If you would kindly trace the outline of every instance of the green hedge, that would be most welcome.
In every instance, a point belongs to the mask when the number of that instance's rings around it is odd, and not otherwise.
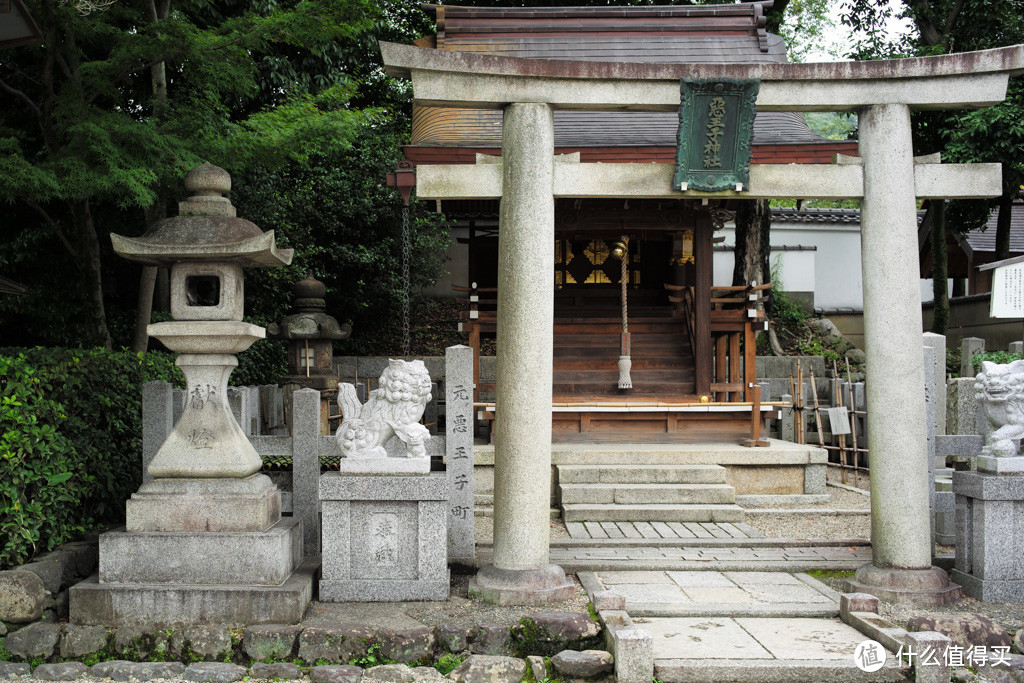
[[[141,484],[141,384],[158,378],[182,386],[182,378],[170,354],[151,352],[146,354],[58,348],[0,349],[0,570],[19,564],[102,523],[123,520],[124,502]]]

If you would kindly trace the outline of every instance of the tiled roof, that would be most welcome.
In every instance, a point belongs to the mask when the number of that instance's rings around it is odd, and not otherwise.
[[[837,223],[860,224],[860,210],[854,209],[810,208],[799,210],[793,208],[772,208],[772,223]]]
[[[995,244],[997,228],[998,210],[993,210],[986,224],[985,228],[969,232],[964,237],[971,253],[996,253]],[[1011,215],[1010,242],[1010,253],[1024,253],[1024,197],[1014,202]]]
[[[653,62],[679,64],[786,62],[784,39],[765,33],[763,9],[758,2],[721,5],[610,7],[487,8],[424,5],[437,12],[437,49],[529,58],[589,61]],[[636,146],[676,147],[678,115],[671,112],[604,112],[556,111],[555,116],[555,147],[587,146],[613,147]],[[413,116],[412,145],[435,147],[501,147],[501,112],[493,111],[416,107]],[[756,115],[753,145],[832,144],[811,131],[798,112],[760,113]]]

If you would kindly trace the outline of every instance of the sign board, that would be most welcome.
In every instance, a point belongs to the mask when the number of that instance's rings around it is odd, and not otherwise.
[[[681,98],[675,173],[673,187],[682,190],[690,189],[711,192],[730,190],[743,191],[748,185],[755,104],[759,89],[759,79],[685,79],[681,79]]]
[[[1012,263],[994,268],[990,304],[990,318],[1024,318],[1024,263]]]

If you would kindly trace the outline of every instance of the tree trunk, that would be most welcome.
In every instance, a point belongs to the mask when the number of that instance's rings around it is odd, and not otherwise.
[[[740,202],[735,217],[736,233],[735,263],[733,274],[733,286],[750,285],[753,281],[760,285],[771,280],[770,259],[770,237],[771,213],[768,200],[749,200]]]
[[[80,200],[73,205],[73,214],[76,233],[76,241],[82,254],[84,287],[90,294],[92,304],[90,313],[92,318],[94,339],[90,340],[108,349],[112,349],[112,342],[106,320],[104,303],[100,249],[99,241],[92,215],[89,200]]]
[[[1005,193],[1000,197],[999,204],[999,210],[997,220],[995,261],[1001,260],[1009,258],[1010,248],[1010,234],[1012,210],[1012,206],[1015,193]]]
[[[148,350],[148,337],[147,328],[152,318],[153,302],[158,266],[144,266],[141,272],[132,347],[134,352],[144,352]],[[167,84],[165,62],[160,62],[151,66],[151,82],[153,93],[153,117],[157,125],[161,123],[167,109]],[[166,218],[166,189],[161,185],[157,190],[157,198],[153,206],[146,210],[147,229],[157,221]],[[169,0],[162,0],[159,4],[153,0],[149,0],[146,4],[147,18],[153,23],[167,17],[169,10]]]
[[[933,333],[945,335],[948,327],[949,317],[948,274],[948,264],[946,239],[945,200],[931,200],[932,216],[931,224],[932,270],[934,309],[933,323],[931,329]]]
[[[735,216],[736,234],[735,261],[732,282],[733,286],[746,286],[752,283],[763,284],[771,280],[770,254],[770,238],[771,212],[768,200],[749,200],[740,202]],[[784,354],[773,328],[769,326],[769,342],[773,355],[780,356]],[[758,308],[764,309],[769,320],[771,319],[771,298],[764,304],[758,304]]]
[[[143,266],[140,278],[135,324],[131,349],[137,353],[143,353],[147,351],[149,338],[147,328],[152,316],[154,292],[157,276],[158,266]]]
[[[967,295],[967,280],[964,278],[954,278],[953,287],[952,297],[962,297]]]

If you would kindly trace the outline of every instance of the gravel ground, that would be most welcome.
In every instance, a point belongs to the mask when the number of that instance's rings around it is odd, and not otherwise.
[[[481,515],[477,515],[474,521],[475,537],[477,543],[490,544],[493,542],[493,517],[489,515],[485,516]],[[556,539],[569,538],[569,535],[560,517],[556,520],[553,520],[550,524],[550,539]]]
[[[829,501],[825,503],[757,506],[744,506],[749,512],[747,522],[766,536],[772,538],[823,538],[827,539],[870,538],[870,515],[840,515],[820,514],[826,510],[870,510],[870,498],[864,494],[829,485],[827,489]],[[816,512],[803,515],[787,514],[760,514],[756,511],[764,508],[783,509],[808,509]],[[867,478],[862,476],[862,485],[867,486]]]

